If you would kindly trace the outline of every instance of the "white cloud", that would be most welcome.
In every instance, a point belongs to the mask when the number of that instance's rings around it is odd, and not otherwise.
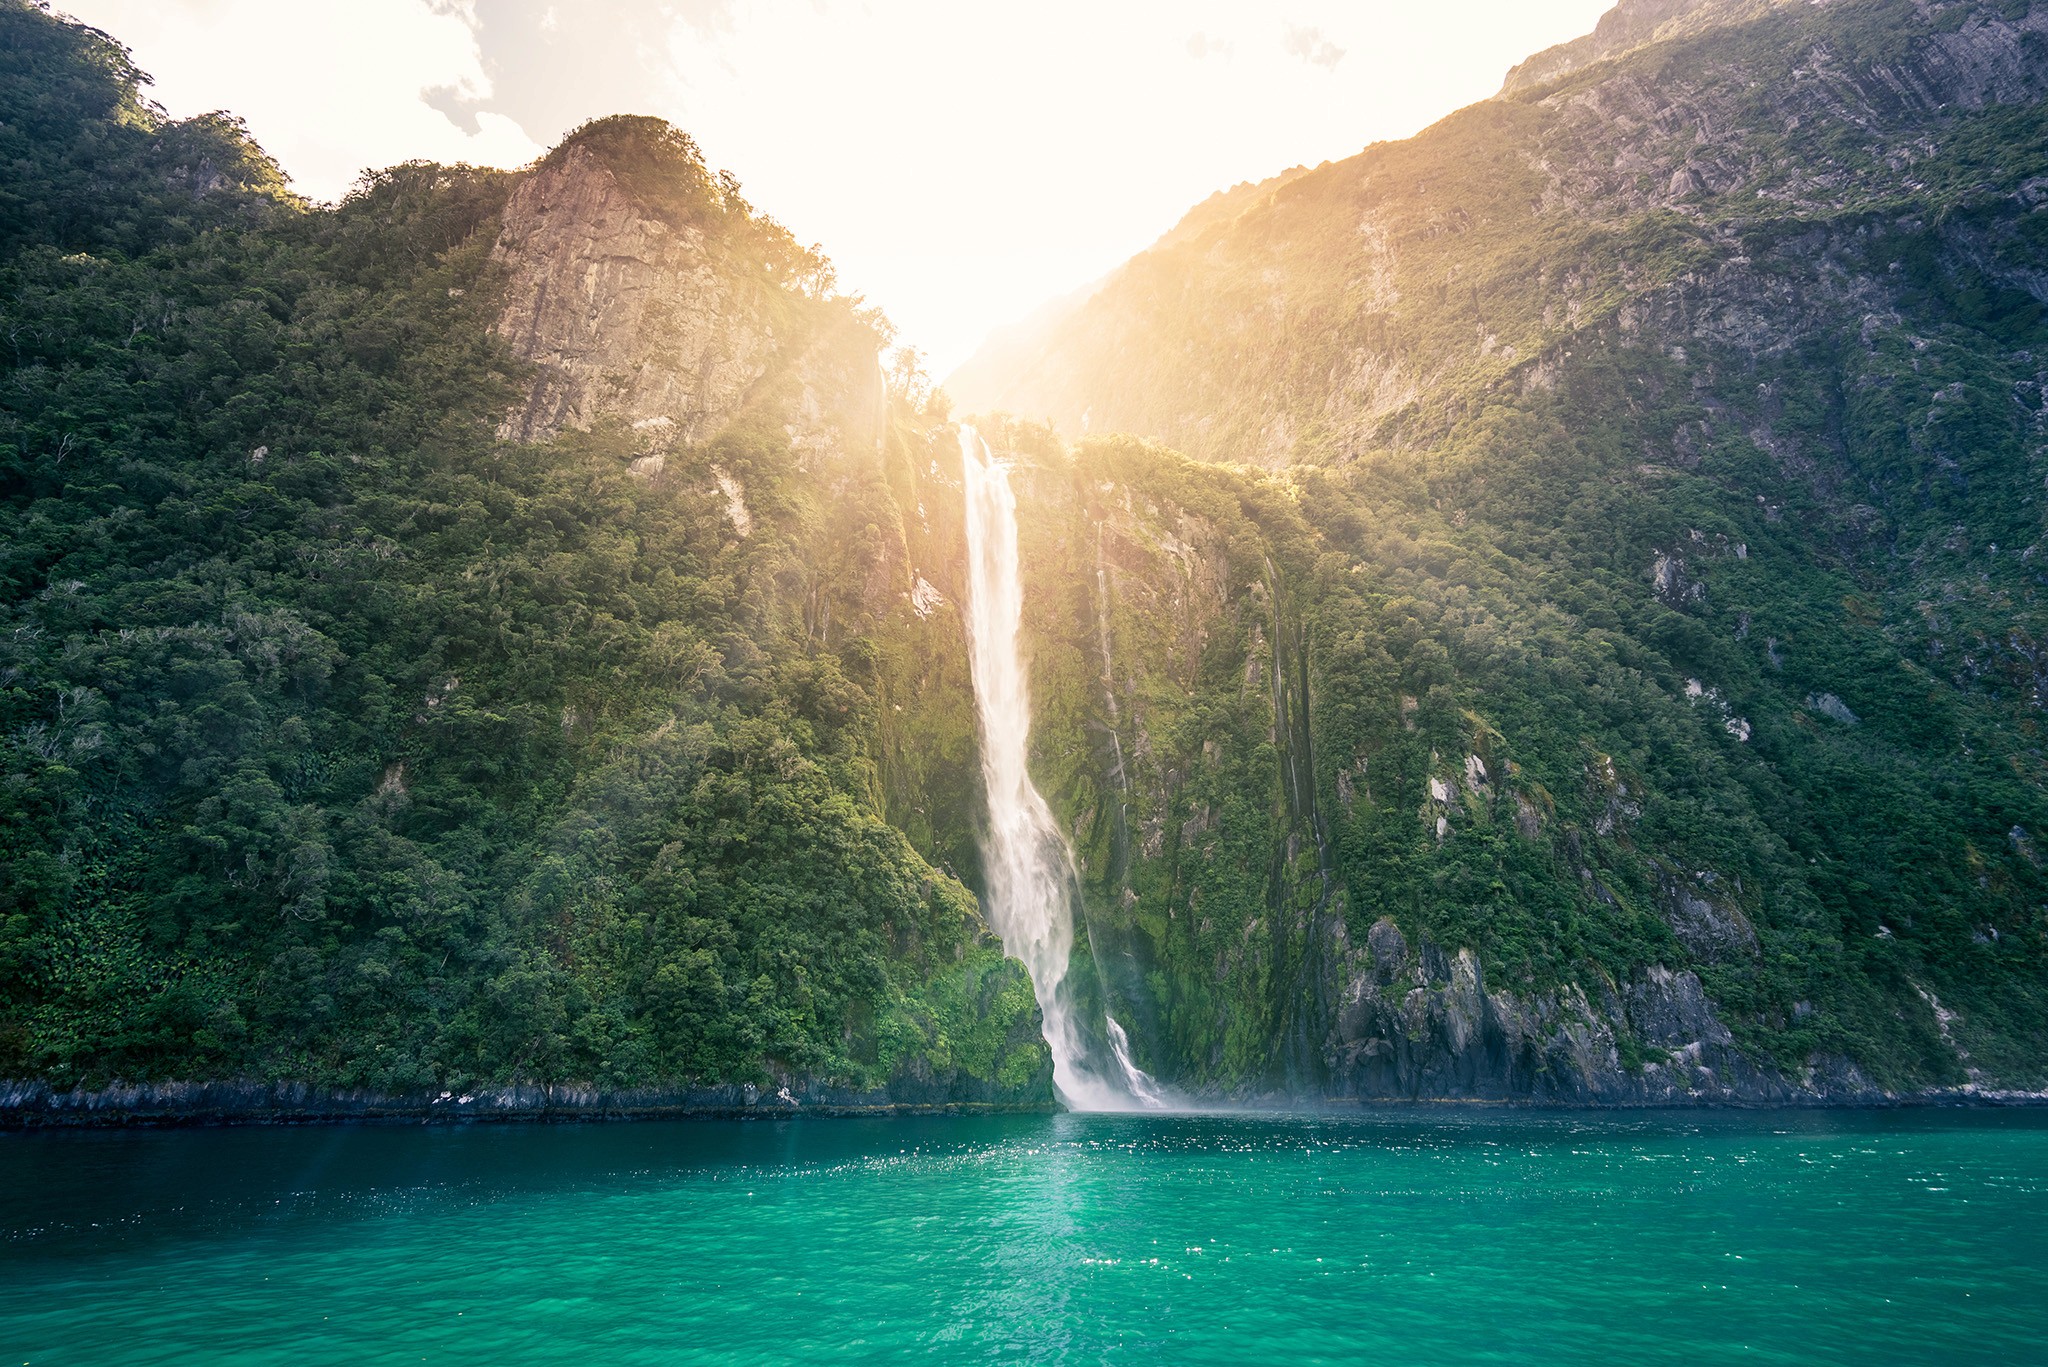
[[[1345,58],[1346,52],[1327,39],[1319,28],[1289,26],[1283,45],[1285,52],[1310,64],[1333,70]]]

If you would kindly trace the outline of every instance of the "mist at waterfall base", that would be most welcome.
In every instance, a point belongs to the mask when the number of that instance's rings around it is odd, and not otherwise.
[[[1009,954],[1023,962],[1030,973],[1054,1067],[1054,1087],[1061,1101],[1073,1110],[1121,1110],[1162,1107],[1170,1103],[1165,1091],[1134,1064],[1125,1030],[1106,1013],[1102,1023],[1114,1072],[1095,1067],[1067,976],[1075,944],[1076,873],[1070,849],[1028,771],[1030,712],[1028,679],[1019,643],[1023,603],[1015,501],[1007,465],[996,459],[973,426],[961,425],[958,436],[962,459],[968,565],[970,661],[981,734],[988,826],[984,841],[987,917]]]
[[[2048,1112],[1594,1112],[1408,1108],[1334,1116],[1053,1115],[546,1126],[359,1126],[0,1136],[0,1363],[245,1367],[412,1362],[666,1364],[875,1363],[1619,1363],[1982,1364],[2039,1361],[2048,1317]]]

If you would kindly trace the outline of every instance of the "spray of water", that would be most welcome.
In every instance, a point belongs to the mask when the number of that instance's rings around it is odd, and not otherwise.
[[[1030,712],[1026,675],[1018,641],[1022,610],[1015,499],[1007,466],[995,459],[974,428],[959,428],[966,502],[971,664],[980,722],[989,829],[984,843],[989,919],[1008,951],[1029,969],[1054,1065],[1054,1085],[1063,1103],[1075,1110],[1125,1110],[1161,1106],[1166,1101],[1157,1084],[1131,1061],[1127,1035],[1112,1018],[1103,1019],[1116,1071],[1108,1076],[1091,1066],[1066,975],[1074,943],[1073,899],[1076,880],[1072,855],[1044,799],[1031,780],[1027,765]]]

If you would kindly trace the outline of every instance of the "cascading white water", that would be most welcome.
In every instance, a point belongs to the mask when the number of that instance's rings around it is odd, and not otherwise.
[[[1121,1073],[1121,1080],[1131,1099],[1142,1107],[1155,1108],[1167,1105],[1167,1098],[1152,1078],[1135,1064],[1131,1056],[1127,1034],[1113,1017],[1105,1015],[1105,1025],[1109,1038],[1113,1056]]]
[[[1125,1110],[1166,1104],[1158,1085],[1131,1062],[1126,1035],[1112,1018],[1104,1021],[1119,1076],[1106,1078],[1091,1066],[1065,978],[1074,943],[1073,894],[1075,875],[1071,852],[1027,769],[1030,711],[1026,674],[1018,643],[1022,606],[1015,500],[1006,466],[995,460],[973,427],[959,428],[966,502],[971,668],[983,738],[982,757],[990,821],[984,851],[990,922],[1009,952],[1029,969],[1054,1065],[1054,1085],[1063,1103],[1076,1110]]]

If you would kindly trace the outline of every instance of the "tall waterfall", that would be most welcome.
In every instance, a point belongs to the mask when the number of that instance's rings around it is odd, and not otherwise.
[[[1006,465],[996,460],[973,427],[959,428],[965,490],[972,676],[983,738],[982,757],[990,821],[984,848],[990,921],[1009,953],[1027,965],[1042,1014],[1044,1036],[1053,1058],[1055,1088],[1063,1102],[1075,1110],[1125,1110],[1166,1104],[1158,1085],[1131,1061],[1125,1033],[1111,1017],[1103,1020],[1116,1073],[1109,1076],[1093,1067],[1065,977],[1074,944],[1074,897],[1077,882],[1072,853],[1027,769],[1030,711],[1026,674],[1018,643],[1022,606],[1015,500]]]

